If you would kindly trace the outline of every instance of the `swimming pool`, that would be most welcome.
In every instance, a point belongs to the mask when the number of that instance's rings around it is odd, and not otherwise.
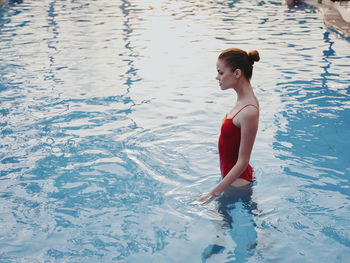
[[[349,63],[350,53],[349,42],[326,28],[320,15],[307,5],[290,10],[279,1],[104,1],[58,1],[44,0],[1,6],[0,13],[0,110],[1,117],[0,262],[309,262],[346,262],[350,254],[349,208],[350,142]],[[220,91],[216,79],[216,57],[221,50],[232,46],[259,50],[262,60],[256,64],[252,82],[261,105],[260,126],[251,162],[257,174],[251,198],[233,203],[222,214],[217,211],[218,201],[202,208],[191,203],[197,195],[211,188],[220,178],[217,150],[217,141],[221,120],[234,100],[234,93]],[[208,251],[219,233],[225,237],[220,240],[225,249],[211,255]]]

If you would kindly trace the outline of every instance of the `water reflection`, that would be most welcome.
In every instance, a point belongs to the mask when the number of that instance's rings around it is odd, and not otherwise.
[[[330,37],[330,32],[323,32],[324,46],[322,52],[320,71],[318,75],[310,76],[309,80],[302,81],[295,79],[288,82],[278,83],[278,89],[281,93],[281,97],[286,107],[282,112],[285,125],[277,130],[273,144],[275,155],[283,164],[283,175],[284,183],[293,185],[293,189],[289,189],[284,194],[289,207],[294,207],[295,214],[289,216],[289,225],[278,225],[281,231],[294,231],[295,236],[299,235],[306,238],[319,231],[324,234],[318,236],[317,243],[325,247],[331,237],[334,246],[341,246],[345,245],[344,249],[349,249],[349,231],[345,226],[336,222],[343,222],[348,219],[348,211],[344,208],[350,206],[350,191],[348,186],[350,182],[350,171],[346,168],[350,166],[349,155],[350,144],[348,138],[350,134],[350,124],[347,120],[350,114],[348,88],[348,67],[340,69],[337,61],[344,61],[349,58],[344,58],[334,48],[334,42]],[[344,250],[341,249],[334,254],[334,258],[340,258]]]
[[[24,16],[31,20],[34,13],[39,17],[45,15],[47,19],[37,21],[27,26],[19,26],[17,30],[25,33],[20,36],[26,39],[26,43],[19,45],[16,41],[19,34],[10,34],[5,30],[12,26],[8,24],[3,31],[15,44],[7,45],[1,41],[7,54],[3,62],[6,69],[0,72],[2,76],[9,77],[10,81],[21,80],[25,83],[7,83],[1,101],[4,128],[2,132],[1,145],[6,147],[7,153],[2,152],[1,163],[1,177],[6,182],[1,189],[1,202],[11,208],[2,213],[2,218],[9,218],[0,236],[5,238],[0,245],[7,250],[7,256],[35,258],[27,250],[31,245],[29,240],[35,239],[35,244],[42,244],[40,253],[51,260],[66,257],[82,257],[96,253],[103,244],[105,250],[112,246],[114,256],[127,257],[132,249],[118,242],[123,234],[130,244],[139,238],[134,229],[130,219],[133,215],[133,209],[140,205],[139,214],[149,214],[147,202],[151,199],[155,205],[163,199],[157,191],[160,187],[139,164],[146,149],[137,146],[135,135],[141,129],[130,116],[136,104],[130,96],[130,89],[138,79],[133,64],[137,58],[130,48],[130,31],[126,23],[125,45],[119,45],[119,50],[126,58],[121,65],[120,76],[113,75],[103,78],[96,69],[99,64],[108,72],[105,57],[91,56],[91,45],[107,42],[106,37],[110,31],[104,32],[98,37],[89,39],[89,43],[85,41],[85,35],[78,31],[73,30],[78,22],[70,23],[66,10],[74,10],[74,2],[67,7],[60,2],[50,1],[44,8],[28,5]],[[17,229],[19,224],[29,231],[21,240],[21,251],[16,251],[17,235],[21,235],[22,231]],[[40,43],[40,52],[34,56],[26,56],[26,61],[21,61],[22,54],[33,54],[31,46],[38,47]],[[22,71],[14,69],[12,60],[21,65],[28,65]],[[105,225],[114,224],[113,230],[106,234]],[[95,244],[82,252],[79,248],[86,244]],[[13,96],[13,91],[18,91],[20,99]],[[37,39],[31,39],[35,31]],[[95,35],[98,31],[91,30]]]
[[[324,73],[322,75],[321,73],[322,79],[322,88],[327,89],[328,85],[327,87],[328,78],[330,75],[329,69],[331,68],[331,63],[332,65],[330,58],[335,55],[335,52],[333,48],[332,47],[334,43],[334,42],[330,40],[329,36],[329,32],[324,32],[324,41],[329,44],[329,48],[328,49],[323,51],[323,54],[322,59],[325,63],[325,65],[324,66],[320,66],[324,69]]]

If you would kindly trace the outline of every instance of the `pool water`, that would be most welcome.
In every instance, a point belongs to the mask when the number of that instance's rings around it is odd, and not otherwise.
[[[0,262],[347,262],[350,255],[350,139],[350,42],[324,25],[321,15],[312,8],[304,5],[290,9],[280,1],[194,1],[190,0],[168,1],[147,0],[143,1],[62,1],[42,0],[0,4],[0,225]],[[197,195],[212,188],[220,179],[217,142],[222,117],[235,101],[234,92],[221,92],[216,79],[216,58],[220,51],[229,47],[239,47],[247,50],[258,49],[262,60],[255,64],[252,82],[261,107],[259,130],[251,161],[256,171],[256,179],[251,192],[235,200],[216,200],[206,207],[192,204]]]

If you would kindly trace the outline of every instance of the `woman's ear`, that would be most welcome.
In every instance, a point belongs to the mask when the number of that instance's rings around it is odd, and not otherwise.
[[[241,77],[242,73],[242,70],[240,69],[236,69],[233,73],[235,78],[237,78],[237,79]]]

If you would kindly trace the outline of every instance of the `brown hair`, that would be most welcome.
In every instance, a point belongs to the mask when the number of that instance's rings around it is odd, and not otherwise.
[[[237,48],[230,48],[225,50],[219,55],[218,59],[225,61],[226,65],[231,68],[232,72],[236,69],[240,69],[244,72],[243,73],[247,80],[250,80],[252,76],[253,66],[254,62],[260,60],[260,58],[259,54],[257,50],[253,50],[248,53],[247,52]]]

